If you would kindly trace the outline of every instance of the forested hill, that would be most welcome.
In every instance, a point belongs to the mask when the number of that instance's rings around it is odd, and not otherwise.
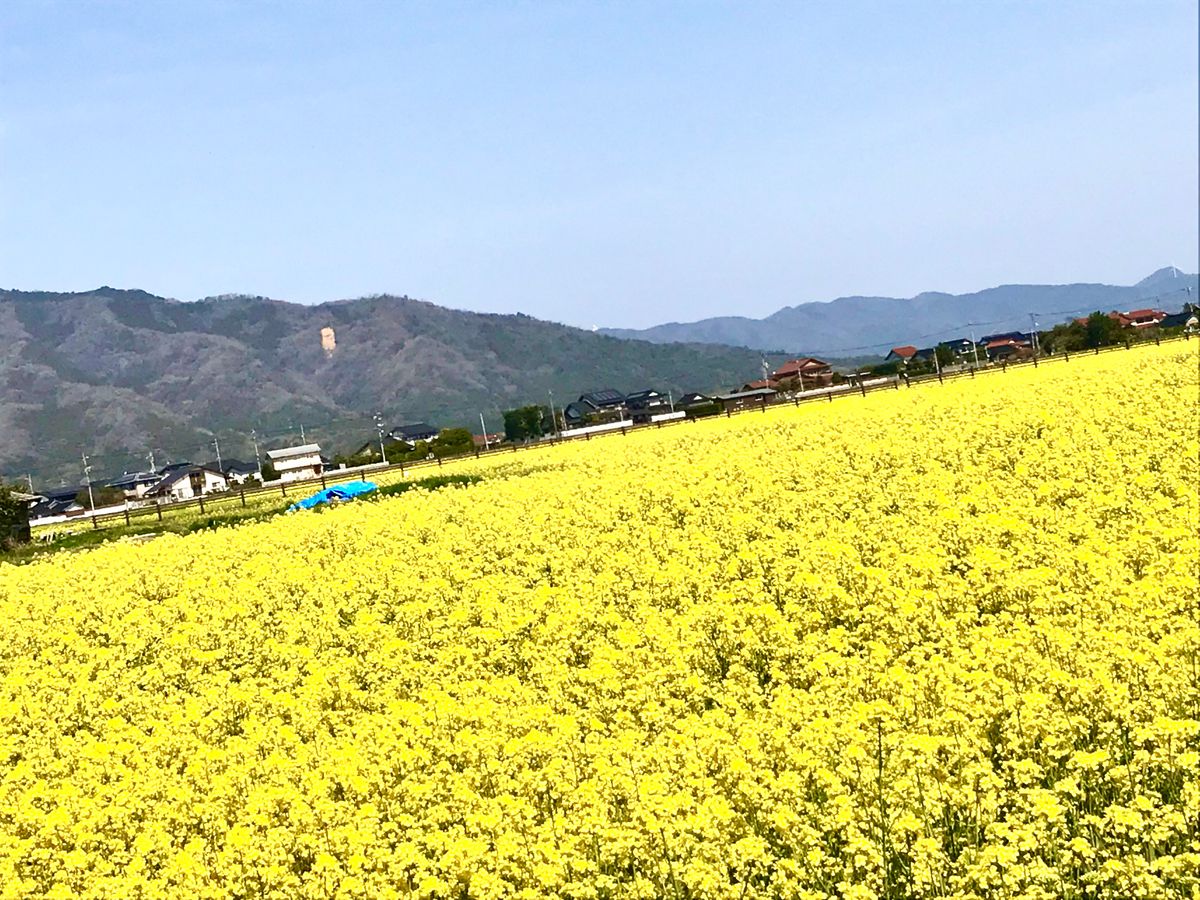
[[[479,430],[479,414],[484,412],[490,429],[500,430],[502,408],[548,402],[551,389],[560,403],[593,388],[707,390],[741,383],[761,371],[758,352],[717,346],[661,345],[615,338],[519,315],[490,315],[451,310],[404,297],[384,296],[306,306],[258,297],[232,296],[179,303],[139,291],[104,288],[79,294],[0,291],[0,476],[34,475],[35,483],[79,482],[82,451],[90,454],[96,475],[143,469],[152,450],[159,464],[168,459],[211,460],[215,436],[225,457],[254,458],[249,433],[254,428],[270,447],[304,435],[332,451],[344,450],[373,435],[372,413],[381,413],[389,426],[418,420]],[[323,349],[321,330],[333,329],[334,350]]]
[[[923,293],[908,299],[856,296],[786,307],[762,319],[727,316],[685,323],[669,323],[645,329],[603,329],[609,335],[661,342],[703,342],[736,346],[775,348],[797,354],[842,357],[864,354],[886,354],[890,346],[968,337],[972,322],[980,333],[1030,329],[1032,312],[1044,329],[1072,316],[1095,310],[1122,310],[1161,303],[1170,311],[1179,311],[1190,287],[1195,300],[1198,278],[1167,266],[1130,287],[1099,284],[1037,285],[1005,285],[969,294]]]

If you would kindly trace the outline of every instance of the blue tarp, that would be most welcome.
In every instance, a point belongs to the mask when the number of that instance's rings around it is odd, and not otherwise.
[[[311,509],[319,505],[335,501],[347,501],[368,494],[377,490],[377,485],[372,482],[358,480],[336,485],[322,490],[307,498],[293,504],[288,508],[289,512],[301,509]]]

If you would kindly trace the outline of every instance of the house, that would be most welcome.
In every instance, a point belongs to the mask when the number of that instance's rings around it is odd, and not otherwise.
[[[664,407],[668,405],[668,398],[659,391],[652,389],[647,389],[628,394],[625,398],[625,408],[631,411],[638,410],[644,410],[657,407]]]
[[[769,375],[769,380],[773,384],[765,385],[773,387],[777,384],[791,388],[794,381],[796,387],[808,388],[832,385],[832,368],[827,362],[811,357],[805,357],[787,361]]]
[[[220,470],[227,476],[228,482],[241,485],[252,479],[262,479],[259,464],[233,459],[223,460]]]
[[[946,348],[952,353],[957,356],[964,356],[975,353],[976,344],[972,341],[965,338],[960,338],[942,342],[937,346]]]
[[[985,343],[985,349],[988,359],[992,361],[1003,361],[1013,357],[1020,358],[1031,355],[1032,351],[1028,343],[1010,338],[999,338]]]
[[[714,398],[695,392],[690,392],[683,395],[675,404],[677,408],[688,408],[698,406],[711,404]]]
[[[473,434],[472,439],[474,446],[478,449],[488,449],[496,446],[504,442],[505,436],[503,432],[497,433]]]
[[[655,415],[672,411],[668,396],[654,389],[647,389],[625,395],[625,408],[633,422],[637,424],[644,424],[650,422]]]
[[[1157,326],[1167,317],[1164,311],[1147,308],[1145,309],[1139,309],[1130,311],[1124,314],[1130,327],[1141,328]]]
[[[740,392],[758,391],[770,389],[774,392],[773,384],[770,379],[759,379],[742,384]]]
[[[713,399],[721,404],[726,411],[731,411],[768,403],[776,396],[776,391],[767,387],[747,389],[729,393],[716,395]]]
[[[909,345],[903,345],[905,346],[893,347],[885,358],[885,362],[899,361],[906,362],[917,354],[918,350],[915,346]]]
[[[126,499],[141,499],[156,485],[162,480],[163,476],[156,472],[139,472],[137,473],[126,473],[119,477],[108,482],[107,487],[117,489],[122,491]]]
[[[1159,325],[1164,328],[1181,327],[1194,331],[1200,324],[1200,308],[1186,304],[1181,312],[1167,315],[1160,321]]]
[[[228,489],[228,480],[222,472],[201,465],[188,465],[183,467],[176,466],[143,496],[149,499],[176,501],[185,501],[204,495]]]
[[[267,457],[272,467],[279,475],[281,481],[294,481],[319,477],[324,470],[319,444],[313,443],[267,451]]]
[[[419,422],[399,426],[392,429],[388,436],[392,440],[408,444],[410,448],[420,441],[431,441],[439,435],[439,429],[424,422]]]
[[[32,520],[63,516],[74,517],[84,514],[85,508],[76,498],[82,488],[78,486],[42,491],[39,499],[32,506],[29,513]]]
[[[562,410],[564,420],[568,426],[574,427],[596,419],[613,419],[622,417],[627,397],[612,388],[588,392],[580,396],[578,400],[570,403]]]

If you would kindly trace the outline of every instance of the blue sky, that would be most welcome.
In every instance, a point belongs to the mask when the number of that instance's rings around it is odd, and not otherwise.
[[[390,291],[464,309],[524,313],[578,325],[637,326],[723,314],[765,315],[784,305],[854,294],[910,295],[923,290],[970,291],[1006,282],[1135,281],[1163,265],[1198,269],[1197,3],[1156,3],[681,3],[21,2],[0,4],[0,287],[76,291],[109,283],[184,299],[237,291],[309,303]]]

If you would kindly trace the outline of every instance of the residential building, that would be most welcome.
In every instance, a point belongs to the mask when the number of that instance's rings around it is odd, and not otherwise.
[[[1167,315],[1164,311],[1147,308],[1145,309],[1139,309],[1130,311],[1124,314],[1130,327],[1137,328],[1141,328],[1157,326],[1165,319]]]
[[[281,481],[295,481],[319,477],[324,470],[319,444],[313,443],[267,451],[267,456],[271,465],[279,475]]]
[[[770,402],[776,395],[776,391],[768,387],[748,389],[716,395],[713,399],[721,404],[726,411],[732,411],[765,404]]]
[[[1022,358],[1033,354],[1029,342],[1015,340],[1011,338],[1000,338],[989,341],[985,344],[985,350],[987,357],[990,361],[1002,361],[1012,358]]]
[[[399,426],[392,429],[389,436],[392,440],[405,442],[411,447],[420,441],[431,441],[439,435],[439,429],[424,422],[419,422]]]
[[[626,396],[611,388],[588,392],[581,395],[578,400],[567,404],[562,411],[565,423],[571,427],[598,420],[618,419],[622,417],[626,401]]]
[[[906,362],[917,354],[918,350],[915,346],[908,345],[893,347],[889,352],[885,358],[885,362],[899,361]]]
[[[176,466],[143,496],[149,499],[176,501],[183,501],[228,489],[228,480],[223,473],[215,469],[199,465],[188,465],[183,467]]]
[[[823,387],[832,384],[832,368],[826,361],[810,357],[788,360],[769,375],[770,387],[782,387],[786,389]]]
[[[127,473],[108,482],[107,487],[121,490],[127,500],[141,500],[155,486],[162,480],[163,476],[155,472],[139,472],[137,473]]]
[[[223,460],[221,468],[230,483],[239,484],[245,484],[249,479],[260,479],[260,469],[258,463],[243,461],[236,459]]]

